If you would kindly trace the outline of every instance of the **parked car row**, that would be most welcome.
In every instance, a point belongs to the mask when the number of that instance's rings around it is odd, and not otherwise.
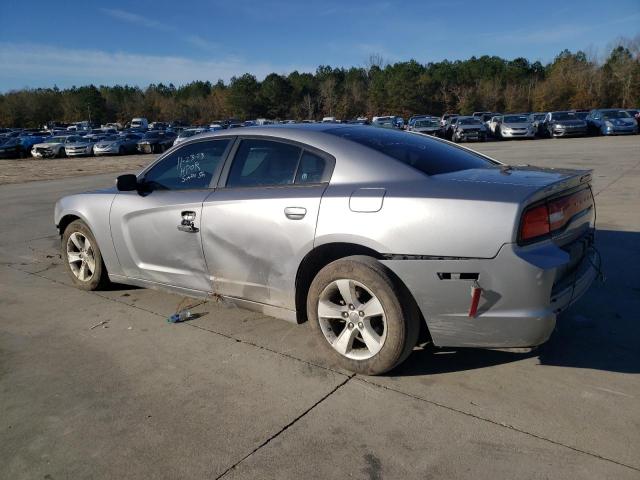
[[[428,115],[413,115],[406,123],[402,117],[397,115],[377,116],[370,121],[367,117],[360,117],[350,120],[340,120],[333,117],[324,117],[320,123],[346,123],[393,129],[405,129],[412,132],[437,136],[455,142],[485,141],[489,138],[500,140],[568,137],[572,136],[638,134],[639,109],[594,109],[590,111],[584,110],[520,113],[475,112],[467,117],[456,113],[446,113],[442,116]],[[233,118],[213,122],[205,126],[184,126],[177,123],[151,122],[142,117],[136,117],[123,128],[119,123],[110,123],[94,129],[88,121],[79,122],[69,125],[50,122],[44,130],[0,128],[0,158],[25,158],[31,156],[38,158],[115,155],[160,153],[197,135],[218,130],[267,125],[271,124],[316,123],[316,120],[283,120],[279,121],[264,119],[241,121]]]
[[[594,135],[638,134],[638,110],[614,109],[596,109],[589,111],[562,111],[506,114],[487,112],[475,112],[470,117],[448,112],[439,119],[439,128],[432,128],[427,132],[455,142],[475,140],[484,142],[489,136],[499,140],[520,138],[531,139],[540,137],[547,138]],[[418,125],[425,121],[434,122],[439,118],[427,115],[413,117],[409,120],[407,130],[419,131]]]

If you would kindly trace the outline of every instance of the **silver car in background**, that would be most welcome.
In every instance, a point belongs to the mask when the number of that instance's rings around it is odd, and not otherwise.
[[[175,140],[173,146],[179,145],[181,143],[196,135],[203,133],[207,131],[207,129],[201,128],[190,128],[182,130]]]
[[[496,126],[495,133],[496,137],[502,139],[506,139],[523,138],[534,139],[536,135],[536,130],[533,123],[533,118],[531,114],[506,114],[501,116],[498,125]]]
[[[344,368],[367,374],[380,374],[393,368],[410,354],[421,333],[436,346],[467,347],[528,347],[544,343],[554,330],[557,314],[582,296],[595,278],[594,209],[590,171],[511,167],[464,148],[430,136],[358,125],[303,124],[237,129],[202,135],[171,149],[137,175],[121,175],[113,188],[63,197],[55,204],[55,223],[61,235],[62,258],[75,285],[86,290],[98,289],[110,281],[177,292],[188,296],[225,298],[241,306],[294,322],[309,321],[320,348]]]
[[[48,139],[44,142],[33,145],[31,152],[32,156],[36,158],[45,158],[62,157],[66,156],[65,145],[68,144],[74,143],[82,137],[75,135],[56,135]]]
[[[83,136],[76,137],[72,140],[68,140],[65,144],[65,153],[67,157],[88,156],[92,156],[94,152],[94,146],[103,136],[91,135]]]
[[[96,156],[105,155],[120,155],[137,153],[137,143],[142,137],[142,135],[131,133],[125,133],[127,134],[114,135],[110,135],[103,138],[94,145],[94,153]]]
[[[555,112],[548,112],[541,126],[543,135],[552,138],[574,136],[583,136],[587,134],[587,123],[580,112],[568,111],[557,111]]]
[[[458,117],[455,123],[452,127],[452,131],[451,138],[453,142],[485,141],[487,137],[487,131],[486,127],[479,117]]]
[[[422,117],[416,119],[408,126],[407,130],[419,133],[431,135],[437,135],[440,131],[440,117]]]

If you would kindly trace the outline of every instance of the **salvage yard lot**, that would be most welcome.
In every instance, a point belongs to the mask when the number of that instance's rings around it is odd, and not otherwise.
[[[374,478],[640,478],[640,208],[640,136],[500,142],[468,145],[507,163],[594,169],[598,230],[597,245],[604,259],[605,284],[595,284],[580,302],[563,314],[550,341],[532,353],[456,349],[415,351],[404,365],[383,377],[355,376],[322,361],[306,324],[298,326],[211,301],[193,308],[198,318],[175,326],[165,321],[183,299],[167,293],[119,286],[104,292],[86,292],[72,288],[58,257],[58,239],[51,220],[54,200],[68,193],[112,185],[116,172],[137,171],[154,157],[150,156],[22,161],[31,163],[16,177],[11,163],[0,163],[0,182],[15,184],[1,186],[0,282],[0,478]]]

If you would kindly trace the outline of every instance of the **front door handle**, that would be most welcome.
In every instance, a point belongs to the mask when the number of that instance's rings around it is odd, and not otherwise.
[[[196,218],[196,213],[193,211],[184,211],[181,213],[182,219],[181,224],[176,227],[180,231],[190,233],[195,233],[200,230],[195,226],[194,222]]]
[[[306,209],[303,207],[285,207],[284,212],[286,217],[292,220],[298,220],[303,219],[306,214]]]

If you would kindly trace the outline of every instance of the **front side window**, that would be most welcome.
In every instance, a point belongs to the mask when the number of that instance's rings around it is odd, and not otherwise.
[[[144,185],[153,190],[168,190],[201,189],[208,188],[215,173],[223,158],[230,141],[228,138],[218,140],[210,140],[188,144],[176,150],[152,167],[144,176]]]
[[[255,139],[246,139],[241,142],[232,164],[226,185],[228,187],[245,187],[292,184],[301,153],[301,148],[289,144],[267,140]]]

